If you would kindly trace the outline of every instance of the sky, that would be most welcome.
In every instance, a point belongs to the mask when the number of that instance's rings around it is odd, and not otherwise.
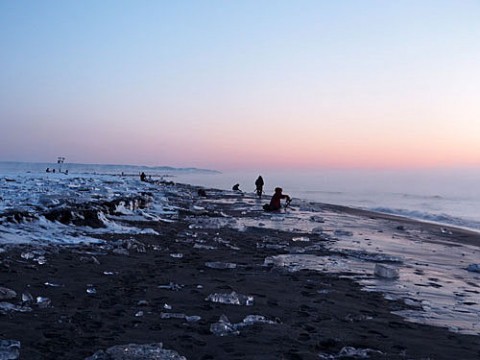
[[[472,0],[381,0],[296,0],[179,1],[115,0],[0,0],[0,161],[55,162],[58,156],[66,156],[66,162],[197,167],[223,170],[356,168],[409,169],[480,167],[480,1]]]

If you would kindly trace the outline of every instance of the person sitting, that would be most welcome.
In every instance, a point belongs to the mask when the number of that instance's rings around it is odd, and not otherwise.
[[[265,204],[262,208],[266,211],[276,211],[281,209],[281,199],[286,199],[286,204],[288,205],[289,204],[291,200],[290,196],[282,193],[283,189],[279,187],[277,187],[276,189],[275,187],[275,192],[271,199],[270,204]]]
[[[239,183],[235,184],[232,188],[233,191],[241,191],[239,188],[239,184],[237,184]]]
[[[143,171],[140,175],[140,180],[144,182],[148,181],[147,180],[146,175]]]
[[[255,182],[257,196],[260,198],[261,198],[263,191],[264,181],[262,177],[263,176],[259,176]]]

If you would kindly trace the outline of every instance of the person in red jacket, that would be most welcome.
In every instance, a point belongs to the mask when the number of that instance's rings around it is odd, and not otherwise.
[[[275,187],[275,192],[271,199],[270,204],[266,204],[262,207],[266,211],[276,211],[281,209],[281,199],[286,199],[287,206],[289,204],[291,200],[290,196],[282,193],[283,189],[279,187],[277,187],[276,189]]]

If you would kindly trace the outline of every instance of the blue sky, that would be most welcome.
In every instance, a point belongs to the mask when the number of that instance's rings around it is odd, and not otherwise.
[[[0,2],[0,116],[3,130],[0,136],[0,160],[48,161],[62,155],[75,162],[126,163],[224,168],[271,167],[306,167],[463,166],[480,166],[478,138],[480,131],[480,107],[477,99],[480,92],[480,3],[475,1],[85,1],[19,1]]]

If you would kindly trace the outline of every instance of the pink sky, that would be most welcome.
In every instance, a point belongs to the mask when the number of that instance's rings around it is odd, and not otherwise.
[[[121,4],[113,8],[107,2],[90,2],[88,7],[75,2],[38,4],[32,1],[0,3],[0,42],[4,56],[0,58],[0,160],[50,162],[63,155],[71,162],[151,165],[190,166],[218,169],[305,168],[399,168],[480,166],[480,103],[480,41],[480,4],[476,2],[407,1],[398,3],[373,1],[336,3],[328,1],[256,2],[248,1],[210,4],[186,3]],[[66,15],[75,13],[76,17],[64,22]]]

